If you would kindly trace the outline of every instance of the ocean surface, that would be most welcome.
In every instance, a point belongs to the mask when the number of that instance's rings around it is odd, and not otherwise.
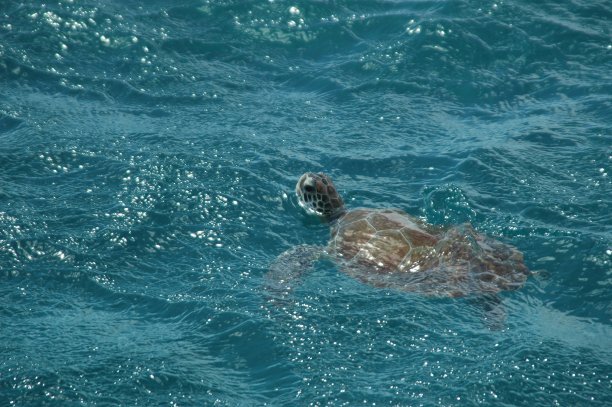
[[[0,0],[0,406],[135,406],[473,406],[612,406],[612,4],[609,0],[477,1],[464,0],[280,1]],[[476,230],[519,248],[533,274],[521,290],[501,293],[506,319],[504,328],[491,331],[470,299],[439,299],[367,286],[341,273],[332,262],[319,262],[283,304],[271,302],[265,288],[265,273],[279,254],[299,244],[326,244],[329,228],[301,212],[293,192],[296,180],[305,170],[331,174],[349,207],[400,208],[433,224],[473,223]]]

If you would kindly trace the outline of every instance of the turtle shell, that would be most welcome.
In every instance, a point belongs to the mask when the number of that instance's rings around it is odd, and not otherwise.
[[[428,295],[458,297],[472,294],[489,293],[520,288],[530,274],[524,264],[522,254],[513,247],[477,233],[469,224],[443,228],[430,225],[399,210],[393,209],[357,209],[347,213],[332,225],[331,240],[327,251],[339,262],[342,270],[364,282],[372,285],[422,293]]]

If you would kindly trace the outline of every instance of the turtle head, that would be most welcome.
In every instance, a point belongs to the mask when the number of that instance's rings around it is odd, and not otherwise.
[[[300,206],[304,208],[307,212],[312,213],[324,218],[328,221],[332,221],[344,213],[344,204],[331,179],[326,175],[322,173],[317,174],[308,172],[302,175],[296,185],[296,194],[298,198]]]

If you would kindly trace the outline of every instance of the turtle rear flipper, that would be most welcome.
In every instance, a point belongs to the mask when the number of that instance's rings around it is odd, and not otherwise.
[[[506,327],[506,321],[507,317],[505,308],[502,300],[497,293],[483,293],[471,299],[471,301],[481,312],[482,318],[487,328],[492,331],[503,331]]]
[[[319,260],[324,253],[324,249],[322,246],[306,245],[299,245],[288,250],[279,255],[271,265],[268,272],[265,276],[265,287],[268,294],[273,298],[284,298],[288,296],[298,282],[300,277],[314,268],[314,264]]]

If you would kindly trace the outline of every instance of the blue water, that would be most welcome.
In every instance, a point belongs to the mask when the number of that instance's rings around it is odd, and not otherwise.
[[[465,405],[542,406],[611,405],[612,395],[612,7],[608,0],[512,1],[280,1],[134,1],[70,0],[41,2],[0,0],[0,405],[192,405],[348,405]],[[329,228],[301,213],[292,192],[297,177],[306,170],[330,173],[350,207],[398,207],[438,225],[471,222],[477,230],[520,248],[533,275],[522,290],[501,294],[507,317],[504,330],[490,331],[471,300],[436,299],[366,286],[343,274],[330,262],[320,262],[282,306],[270,303],[263,287],[267,268],[281,252],[299,244],[325,244]]]

